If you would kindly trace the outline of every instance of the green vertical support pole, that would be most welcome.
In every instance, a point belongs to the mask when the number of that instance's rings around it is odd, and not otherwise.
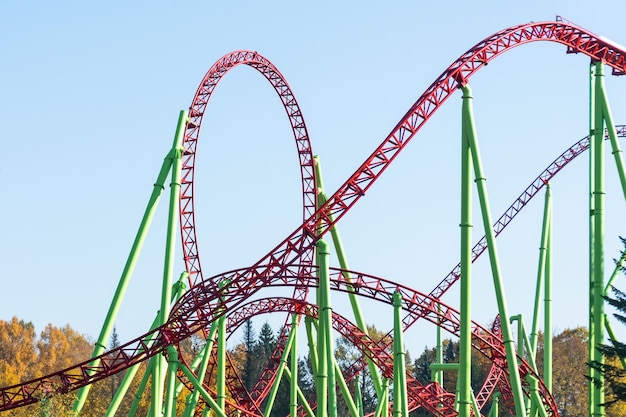
[[[406,385],[406,370],[404,344],[403,340],[402,311],[402,296],[400,292],[396,291],[393,295],[394,317],[394,395],[393,414],[397,417],[408,417],[408,403]]]
[[[198,380],[201,385],[204,381],[205,377],[212,351],[215,341],[218,329],[218,322],[214,321],[211,326],[206,342],[200,353],[202,357],[198,372]],[[192,417],[200,395],[199,390],[194,390],[188,397],[187,403],[182,417]]]
[[[297,348],[298,332],[298,315],[294,314],[292,316],[292,330],[294,337],[292,342],[291,353],[291,373],[294,377],[290,378],[290,416],[297,416],[298,398],[298,352]]]
[[[596,84],[595,80],[597,67],[592,59],[590,66],[589,101],[589,128],[590,136],[589,159],[589,210],[590,214],[589,227],[589,304],[588,329],[589,333],[588,350],[588,358],[589,362],[593,361],[596,357],[596,352],[595,348],[596,342],[595,338],[593,314],[594,299],[593,295],[594,283],[593,240],[594,221],[593,218],[595,199],[593,197],[593,188],[595,172],[594,167],[594,157],[597,147],[595,143],[597,117],[596,116],[597,109],[596,102]],[[595,411],[595,404],[594,383],[590,380],[588,383],[588,416],[593,416]],[[589,367],[590,378],[597,378],[599,374],[594,368]]]
[[[165,417],[176,417],[176,404],[175,399],[177,376],[177,372],[179,363],[177,350],[171,346],[166,352],[168,365],[166,398],[165,401],[164,413]]]
[[[552,209],[550,185],[547,183],[546,196],[549,201],[549,206],[547,223],[546,256],[544,279],[545,290],[544,291],[544,370],[543,377],[544,383],[549,392],[552,392],[553,358],[552,306]],[[534,349],[536,353],[536,343]]]
[[[171,291],[174,263],[175,244],[177,233],[177,224],[179,205],[180,184],[182,153],[182,140],[187,119],[187,112],[183,109],[180,113],[173,148],[174,153],[172,161],[170,193],[166,239],[165,258],[164,262],[162,288],[161,304],[159,320],[159,325],[165,324],[169,315],[171,295]],[[159,417],[162,413],[162,404],[166,366],[165,356],[157,356],[155,362],[155,366],[153,370],[152,383],[152,397],[151,410],[153,417]]]
[[[156,210],[161,194],[164,189],[164,184],[171,167],[177,149],[176,145],[179,131],[183,128],[186,122],[186,116],[182,121],[182,125],[180,116],[179,119],[173,146],[165,158],[163,162],[155,183],[139,227],[116,289],[106,317],[95,345],[92,357],[96,357],[105,352],[108,340],[110,336],[122,302],[142,248]],[[73,411],[79,416],[88,395],[91,385],[87,385],[78,391],[77,399],[73,406]]]
[[[358,417],[363,417],[364,415],[363,403],[362,394],[359,375],[358,374],[355,378],[355,395],[356,399],[357,413]]]
[[[471,90],[468,85],[462,86],[464,101],[464,125],[470,149],[469,153],[472,159],[481,208],[483,224],[487,240],[489,256],[499,312],[501,318],[502,336],[505,348],[512,392],[514,397],[516,416],[524,416],[524,404],[522,387],[519,375],[515,347],[507,317],[509,317],[506,302],[505,294],[500,271],[495,235],[492,225],[486,186],[481,163],[479,150],[475,132],[471,102]],[[467,382],[469,392],[469,376],[466,376]],[[468,245],[468,257],[471,250]],[[471,340],[465,342],[470,346]],[[469,406],[467,411],[469,416]]]
[[[540,308],[540,301],[543,288],[545,285],[545,279],[547,256],[547,241],[550,224],[551,204],[551,194],[550,185],[546,182],[546,189],[544,201],[544,206],[541,238],[539,250],[539,257],[533,315],[533,320],[530,337],[531,346],[529,348],[531,354],[535,358],[538,339]],[[545,328],[544,332],[549,330]]]
[[[499,417],[499,399],[501,395],[498,391],[493,395],[492,400],[492,402],[488,417]]]
[[[472,203],[471,156],[471,149],[467,131],[468,117],[472,118],[471,109],[471,92],[467,86],[463,88],[462,120],[461,180],[461,220],[460,224],[461,246],[461,274],[460,281],[461,285],[460,304],[460,324],[459,357],[460,367],[458,376],[457,387],[460,387],[456,400],[460,417],[470,417],[471,363],[471,239],[472,217],[471,213]]]
[[[136,392],[128,414],[129,417],[135,417],[139,404],[147,385],[149,379],[152,374],[153,362],[149,361],[144,374],[140,382]]]
[[[307,401],[307,398],[303,395],[305,394],[301,391],[300,387],[297,387],[298,398],[299,398],[303,408],[306,413],[308,417],[315,417],[315,415],[313,411]],[[292,376],[291,372],[289,368],[285,368],[284,371],[288,378],[292,379]],[[296,378],[297,380],[297,375]]]
[[[367,325],[363,316],[357,296],[353,291],[353,287],[348,285],[349,290],[348,294],[352,310],[354,314],[357,327],[367,335],[369,336]],[[330,230],[333,243],[340,266],[343,270],[350,270],[337,225],[333,225]],[[321,206],[327,201],[327,197],[324,192],[323,182],[320,162],[318,156],[314,156],[318,194],[318,205]],[[381,377],[378,369],[371,359],[366,359],[374,387],[378,397],[381,395],[382,387]],[[345,277],[348,283],[352,282],[350,274],[346,273]],[[331,214],[329,217],[331,221],[335,219]]]
[[[329,361],[328,348],[327,343],[328,339],[327,335],[330,331],[329,327],[330,317],[330,307],[327,303],[327,295],[326,290],[330,291],[329,286],[328,263],[328,246],[324,239],[320,239],[317,243],[318,258],[319,264],[319,293],[318,297],[319,309],[318,348],[318,373],[316,378],[317,402],[317,417],[328,417],[329,391],[328,387]]]
[[[293,341],[295,337],[294,329],[298,327],[291,327],[289,334],[285,347],[282,354],[276,374],[275,380],[273,384],[269,395],[267,401],[265,409],[263,416],[268,417],[271,415],[272,409],[284,371],[286,367],[289,355],[293,346]],[[290,378],[297,381],[297,373],[295,378]]]
[[[309,356],[311,363],[312,372],[316,382],[319,367],[318,364],[317,346],[315,342],[315,337],[313,329],[314,325],[314,319],[309,316],[305,316],[305,326],[307,337],[307,343],[309,350]]]
[[[589,362],[605,362],[602,354],[596,346],[604,341],[604,301],[602,297],[604,290],[604,152],[603,144],[604,134],[604,123],[602,103],[604,69],[602,62],[592,62],[591,81],[592,90],[590,116],[590,306],[589,329]],[[589,368],[591,378],[598,382],[589,382],[590,398],[590,415],[596,417],[604,416],[604,382],[603,375],[593,367]]]
[[[225,412],[226,386],[225,382],[226,378],[226,311],[221,310],[222,315],[218,318],[218,335],[217,342],[218,340],[217,361],[217,379],[216,383],[217,387],[217,403],[221,410]],[[231,280],[224,280],[217,285],[222,292],[229,284]],[[220,300],[224,302],[224,296],[220,296]]]
[[[358,417],[358,413],[357,406],[351,394],[348,386],[341,372],[341,369],[337,363],[336,359],[333,357],[333,364],[334,370],[335,380],[344,399],[349,412],[352,417]]]
[[[217,375],[217,394],[216,401],[218,406],[223,412],[225,409],[225,376],[226,372],[225,368],[226,364],[226,326],[225,315],[222,315],[218,320],[218,352]]]
[[[384,395],[380,398],[376,408],[374,416],[377,417],[388,417],[388,399],[389,379],[383,377],[383,391]]]
[[[626,199],[626,169],[623,158],[623,153],[620,147],[616,130],[606,91],[604,87],[604,83],[602,78],[601,89],[597,93],[601,103],[603,117],[609,137],[610,143],[611,143],[612,153],[618,172],[623,195]]]
[[[199,391],[201,395],[207,403],[212,411],[213,411],[217,417],[227,417],[223,410],[219,408],[216,402],[204,388],[202,384],[198,380],[192,372],[185,366],[181,366],[180,369],[184,375],[185,375],[194,386],[195,389]],[[205,414],[208,414],[207,409],[205,409]]]

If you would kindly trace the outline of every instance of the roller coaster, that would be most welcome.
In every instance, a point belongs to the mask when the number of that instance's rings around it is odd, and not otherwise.
[[[106,414],[113,417],[143,361],[148,364],[140,387],[151,381],[150,416],[176,416],[176,400],[184,384],[190,391],[183,415],[270,416],[280,380],[289,381],[291,416],[337,416],[337,396],[342,395],[352,417],[365,415],[359,395],[348,387],[364,372],[370,376],[379,403],[372,415],[402,417],[419,408],[435,416],[479,416],[490,402],[489,415],[497,415],[498,402],[516,416],[557,416],[560,412],[552,394],[551,361],[552,298],[550,272],[552,213],[550,181],[575,158],[589,150],[589,361],[604,360],[595,346],[614,337],[604,311],[603,299],[619,271],[605,272],[605,230],[604,148],[610,146],[623,196],[626,196],[626,173],[618,138],[626,136],[626,126],[615,126],[604,84],[605,66],[615,75],[626,74],[626,48],[558,17],[555,21],[522,24],[504,29],[481,41],[453,62],[424,92],[359,168],[331,195],[325,193],[318,157],[314,155],[302,112],[285,78],[267,58],[254,51],[236,51],[219,58],[203,77],[188,110],[180,111],[174,140],[159,173],[91,358],[49,375],[0,389],[0,412],[32,404],[50,396],[78,391],[74,410],[80,415],[92,384],[124,371],[124,379]],[[287,114],[298,154],[302,195],[302,223],[253,265],[209,276],[202,269],[198,240],[195,182],[197,149],[202,123],[215,88],[231,69],[243,65],[254,68],[273,86]],[[356,205],[434,114],[457,91],[461,92],[460,262],[427,294],[400,283],[349,269],[338,228],[341,219]],[[568,52],[590,56],[590,134],[564,151],[529,184],[497,220],[492,219],[473,115],[470,78],[492,60],[515,47],[541,40],[563,44]],[[499,263],[496,239],[532,198],[544,191],[544,206],[533,323],[526,336],[514,340]],[[152,327],[146,333],[109,351],[105,347],[169,175],[170,181],[166,247],[160,309]],[[279,314],[286,317],[272,357],[252,389],[246,389],[228,356],[226,341],[247,320],[260,314]],[[457,364],[443,364],[439,345],[431,382],[422,384],[407,370],[403,334],[419,320],[432,323],[440,340],[442,330],[459,339],[460,354]],[[497,297],[497,316],[489,327],[471,320],[471,265],[485,252],[488,256],[493,287]],[[381,341],[371,339],[360,302],[367,299],[393,310],[393,327]],[[298,330],[305,327],[315,384],[315,396],[306,397],[298,385]],[[333,338],[340,334],[362,353],[362,358],[343,371],[336,364]],[[491,369],[481,389],[474,393],[470,384],[473,348],[491,361]],[[604,385],[589,383],[589,416],[604,416]],[[485,235],[472,246],[472,194],[475,186]],[[197,357],[186,357],[179,345],[195,334],[207,340]],[[542,292],[543,296],[544,368],[539,370],[536,362]],[[331,295],[348,297],[353,317],[347,318],[332,309]],[[457,393],[446,392],[442,384],[445,366],[458,372]],[[175,246],[180,237],[185,268],[178,281],[174,279]],[[458,282],[461,291],[458,309],[442,301],[443,295]],[[330,266],[330,251],[334,248],[339,267]],[[590,375],[602,382],[602,375],[590,368]]]

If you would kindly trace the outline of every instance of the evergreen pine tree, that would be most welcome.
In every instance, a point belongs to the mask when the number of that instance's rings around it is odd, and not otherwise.
[[[246,389],[249,390],[253,387],[255,380],[255,374],[254,370],[255,360],[254,354],[255,346],[255,338],[256,336],[252,324],[252,319],[247,319],[244,325],[244,333],[242,342],[243,342],[245,350],[245,362],[242,377],[242,381]]]

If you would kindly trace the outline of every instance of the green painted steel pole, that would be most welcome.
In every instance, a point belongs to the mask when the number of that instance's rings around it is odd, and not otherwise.
[[[181,366],[180,369],[194,386],[194,388],[200,392],[200,394],[203,398],[208,404],[212,411],[219,417],[227,417],[223,410],[219,408],[216,402],[205,389],[192,372],[185,366]]]
[[[335,358],[333,358],[333,363],[335,378],[336,382],[345,401],[345,403],[351,416],[358,417],[358,411],[357,406],[354,400],[351,395],[350,391],[338,365]]]
[[[518,370],[517,359],[515,352],[515,345],[507,318],[509,317],[506,302],[505,294],[500,271],[495,235],[492,225],[486,186],[480,159],[480,153],[475,132],[471,102],[471,89],[466,85],[462,87],[464,100],[464,123],[470,149],[469,153],[473,162],[474,170],[480,203],[483,223],[488,246],[488,251],[498,306],[498,310],[501,318],[502,336],[507,358],[511,387],[515,402],[516,414],[520,416],[525,414],[522,388]],[[469,385],[469,377],[465,377],[468,383]],[[461,371],[464,371],[462,366]]]
[[[590,136],[589,159],[589,210],[590,214],[589,225],[589,301],[588,332],[589,332],[588,349],[588,356],[589,362],[595,361],[597,355],[595,347],[597,342],[595,337],[593,313],[594,299],[594,264],[593,246],[594,227],[595,223],[593,219],[595,200],[593,197],[593,188],[595,172],[594,165],[595,153],[597,149],[595,138],[597,129],[602,130],[602,123],[600,120],[600,127],[596,126],[597,122],[596,88],[597,84],[595,80],[597,67],[596,63],[591,60],[590,67],[589,100],[589,126]],[[588,383],[588,416],[593,416],[595,412],[595,402],[594,383],[590,380]],[[597,378],[599,374],[595,369],[590,367],[589,371],[591,378]]]
[[[605,363],[603,355],[596,345],[604,342],[604,301],[602,297],[604,290],[604,203],[605,199],[604,182],[604,121],[602,97],[604,89],[604,70],[602,62],[594,62],[595,72],[593,82],[595,89],[594,100],[591,112],[594,120],[593,132],[590,138],[590,149],[592,157],[590,170],[592,179],[590,183],[590,197],[592,201],[592,208],[590,212],[591,234],[590,238],[591,254],[591,268],[590,285],[591,293],[589,362]],[[592,409],[592,416],[599,417],[604,415],[604,382],[603,375],[594,368],[590,368],[590,375],[598,381],[589,385],[593,399],[591,403]]]
[[[218,320],[218,350],[217,373],[217,404],[223,412],[225,409],[225,401],[226,395],[225,391],[226,363],[226,326],[225,315],[222,315]]]
[[[146,388],[148,380],[152,374],[153,361],[151,359],[148,363],[146,370],[139,384],[132,403],[129,412],[128,417],[135,417],[141,399]]]
[[[533,315],[533,320],[530,337],[531,346],[530,347],[531,355],[535,358],[536,353],[538,338],[539,319],[540,313],[540,301],[543,288],[545,284],[546,260],[547,256],[547,244],[549,223],[551,208],[551,196],[550,185],[546,182],[546,189],[544,201],[544,206],[542,227],[542,231],[539,250],[539,257],[535,295]]]
[[[375,417],[383,417],[388,415],[388,397],[389,383],[389,379],[383,377],[383,391],[385,394],[379,401],[376,408],[375,413]]]
[[[317,382],[318,368],[319,370],[318,363],[317,346],[315,340],[315,335],[313,330],[314,324],[314,319],[309,316],[305,316],[305,326],[307,337],[307,343],[309,350],[309,357],[311,364],[312,372],[315,379]]]
[[[624,198],[626,199],[626,170],[623,158],[623,153],[620,147],[614,121],[610,107],[607,94],[602,82],[602,87],[599,92],[598,97],[601,101],[602,112],[612,149],[612,153],[617,169]]]
[[[307,399],[304,394],[301,390],[300,387],[297,388],[298,392],[298,399],[299,399],[302,406],[307,414],[308,417],[315,417],[315,414],[311,408],[307,401]],[[290,370],[288,369],[290,368],[285,368],[284,371],[287,376],[290,380],[292,379],[292,375]],[[297,375],[296,378],[297,380]]]
[[[492,398],[492,402],[488,417],[499,417],[499,400],[501,395],[499,392],[495,392]]]
[[[429,370],[434,371],[440,372],[449,371],[458,372],[460,368],[460,363],[433,363],[429,365]]]
[[[187,112],[184,110],[179,113],[179,119],[173,146],[174,153],[172,162],[169,205],[163,273],[161,304],[159,321],[159,325],[165,324],[169,315],[172,280],[174,268],[174,263],[175,247],[177,232],[177,222],[179,209],[180,181],[182,161],[182,139],[187,119]],[[162,414],[162,406],[161,402],[164,394],[164,386],[166,371],[166,358],[163,356],[156,357],[155,366],[153,370],[151,409],[154,416],[157,417]]]
[[[179,367],[178,351],[173,346],[169,346],[166,352],[168,365],[167,385],[164,412],[164,417],[176,417],[176,406],[175,399],[177,376],[177,371]]]
[[[213,348],[215,342],[218,329],[218,322],[214,321],[211,326],[206,342],[199,355],[202,357],[198,371],[198,378],[199,383],[203,384],[206,373]],[[194,390],[188,397],[187,403],[182,417],[192,417],[200,395],[199,390]]]
[[[290,416],[297,416],[298,398],[298,377],[297,379],[298,371],[298,328],[299,316],[293,313],[292,318],[292,331],[294,335],[291,348],[291,374],[296,376],[296,378],[290,378]]]
[[[472,218],[471,211],[472,205],[471,154],[471,148],[468,136],[468,117],[472,118],[470,103],[472,97],[470,87],[464,87],[462,101],[462,134],[461,165],[461,218],[460,225],[461,255],[461,272],[460,281],[461,285],[460,304],[460,320],[459,361],[461,365],[458,376],[457,385],[459,390],[456,400],[460,417],[470,417],[471,363],[471,242]]]
[[[328,246],[324,239],[320,239],[317,243],[318,256],[319,262],[319,316],[318,341],[317,345],[318,349],[318,374],[316,379],[317,397],[317,417],[328,417],[328,399],[329,391],[328,386],[329,360],[327,341],[328,339],[326,335],[331,330],[328,328],[330,319],[329,316],[330,308],[327,304],[326,288],[329,287],[328,262]]]
[[[158,175],[139,227],[116,289],[106,317],[95,345],[92,357],[96,357],[102,354],[106,349],[106,345],[110,336],[129,283],[133,273],[139,256],[156,210],[167,177],[170,171],[176,150],[176,134],[174,142],[174,145],[165,158]],[[78,391],[77,399],[73,407],[75,414],[79,415],[87,398],[91,385],[87,385]],[[181,127],[181,119],[179,118],[177,133]],[[186,122],[186,118],[182,120],[183,126]],[[94,362],[95,365],[100,362]]]
[[[360,384],[360,379],[358,374],[355,378],[355,395],[356,399],[357,415],[359,417],[364,417],[364,410],[363,405],[362,392]]]
[[[406,383],[406,367],[405,360],[406,354],[404,350],[402,316],[402,296],[400,292],[396,291],[393,295],[394,317],[394,406],[394,416],[408,417],[408,403]]]
[[[527,359],[529,364],[536,373],[537,371],[536,361],[534,355],[531,350],[531,343],[528,337],[526,332],[525,327],[523,320],[523,316],[521,314],[510,317],[512,318],[510,320],[512,324],[514,320],[518,322],[518,344],[517,342],[518,350],[517,348],[519,357],[524,357],[524,353],[527,352]]]
[[[436,335],[437,339],[436,344],[436,363],[443,363],[443,357],[442,334],[442,330],[440,326],[437,326]],[[443,387],[444,381],[444,373],[441,371],[435,371],[431,378],[435,382],[436,382]],[[438,304],[438,310],[441,314],[441,304]]]
[[[368,329],[359,302],[358,298],[352,286],[348,285],[348,294],[352,310],[355,317],[355,321],[359,329],[369,336]],[[331,227],[330,231],[333,243],[339,264],[342,269],[347,271],[350,270],[345,253],[337,225],[336,224]],[[324,189],[321,168],[321,164],[318,156],[314,156],[318,194],[318,208],[325,204],[327,199]],[[378,398],[382,393],[382,380],[378,369],[371,359],[367,358],[366,360],[373,384]],[[347,283],[352,283],[352,279],[349,273],[344,273]],[[328,218],[332,221],[335,220],[331,213]]]
[[[280,360],[278,368],[276,372],[275,380],[270,391],[267,401],[264,413],[264,417],[269,417],[271,414],[273,406],[283,374],[285,368],[288,362],[289,357],[295,336],[294,329],[298,327],[292,327],[289,333],[287,341]],[[295,379],[297,382],[297,378],[292,378]]]
[[[552,203],[550,186],[548,183],[546,191],[549,196],[550,205],[547,222],[547,239],[546,244],[547,246],[544,279],[545,290],[544,295],[544,356],[543,360],[544,364],[544,370],[543,377],[544,383],[549,392],[552,392],[553,370],[553,354],[552,307]]]

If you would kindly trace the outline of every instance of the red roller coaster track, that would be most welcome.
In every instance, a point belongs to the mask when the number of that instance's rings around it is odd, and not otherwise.
[[[626,51],[594,34],[569,23],[557,21],[525,24],[506,29],[478,43],[457,60],[426,90],[364,163],[327,201],[320,209],[315,210],[316,193],[312,155],[303,119],[294,97],[280,74],[269,61],[253,52],[240,51],[227,55],[215,64],[202,81],[190,109],[190,120],[186,127],[184,143],[185,151],[181,197],[181,229],[184,255],[192,287],[175,306],[167,324],[114,350],[106,353],[97,367],[91,366],[89,360],[57,373],[18,385],[0,389],[0,410],[6,410],[35,402],[51,392],[67,392],[107,377],[159,353],[207,326],[225,310],[234,311],[242,306],[261,288],[273,286],[291,286],[297,291],[291,304],[302,303],[307,288],[316,285],[312,257],[314,244],[355,205],[442,104],[478,70],[499,55],[519,45],[537,41],[557,42],[566,46],[568,52],[582,53],[611,67],[616,74],[626,73]],[[266,77],[278,93],[288,114],[296,140],[301,168],[305,222],[252,267],[225,273],[206,279],[202,276],[196,235],[193,199],[193,179],[196,149],[203,115],[210,95],[221,77],[231,68],[240,64],[250,65]],[[404,325],[422,317],[456,334],[458,330],[458,313],[439,302],[438,297],[459,277],[455,270],[428,296],[395,283],[355,272],[349,287],[357,287],[359,295],[390,303],[390,294],[399,289],[403,295],[403,306],[407,312]],[[498,360],[504,357],[502,341],[488,330],[474,325],[474,346],[501,366]],[[499,221],[503,228],[542,186],[533,183]],[[415,395],[419,398],[416,404],[440,414],[433,400],[444,394],[420,387]],[[558,414],[554,401],[542,385],[540,390],[547,412]],[[341,271],[335,271],[332,283],[334,290],[349,291]],[[548,171],[552,176],[577,152],[571,149],[554,162],[556,171]],[[533,373],[529,365],[520,359],[520,374]],[[475,258],[485,249],[484,244],[479,243],[474,251]],[[383,370],[385,365],[376,354],[371,356]],[[228,279],[228,285],[220,290],[216,283]],[[353,326],[346,333],[353,336],[359,332]],[[453,410],[449,410],[439,415],[454,415]]]

